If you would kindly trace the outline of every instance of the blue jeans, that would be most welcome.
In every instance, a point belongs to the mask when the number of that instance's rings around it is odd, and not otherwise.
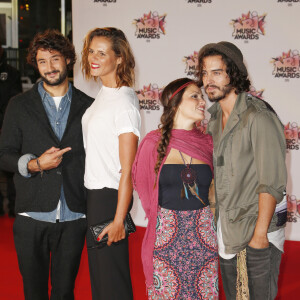
[[[246,247],[248,280],[250,299],[253,300],[271,300],[275,299],[278,290],[277,285],[282,252],[270,243],[268,248],[260,249],[255,249],[248,246]],[[223,286],[227,300],[236,300],[236,287],[237,271],[236,269],[237,259],[236,255],[234,258],[227,260],[220,257],[220,266],[223,284]]]

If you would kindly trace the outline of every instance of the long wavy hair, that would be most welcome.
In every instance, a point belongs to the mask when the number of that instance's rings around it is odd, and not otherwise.
[[[248,75],[246,75],[240,71],[234,61],[224,54],[214,49],[208,49],[202,53],[198,58],[198,67],[196,75],[199,80],[199,85],[202,86],[203,84],[202,78],[203,66],[203,61],[205,57],[212,56],[221,55],[222,59],[226,66],[226,72],[228,75],[230,79],[230,83],[229,83],[234,89],[235,87],[235,93],[238,94],[242,92],[249,91],[251,83],[248,77]]]
[[[83,75],[88,79],[93,79],[97,81],[99,77],[92,76],[90,72],[90,66],[88,61],[89,49],[91,43],[94,37],[104,37],[110,40],[112,49],[117,57],[122,57],[122,61],[117,67],[116,75],[116,79],[117,87],[126,86],[133,87],[135,78],[134,74],[135,60],[130,46],[128,42],[124,33],[119,29],[112,27],[106,27],[104,28],[96,28],[88,32],[84,40],[83,50],[81,51],[82,56],[81,67]]]
[[[188,78],[181,78],[176,80],[175,80],[168,84],[164,89],[161,96],[160,100],[162,104],[164,109],[160,121],[159,128],[161,133],[161,137],[157,149],[158,155],[156,164],[154,170],[157,176],[162,162],[166,154],[169,143],[171,136],[171,131],[173,127],[175,115],[182,100],[182,97],[187,87],[184,88],[180,91],[170,100],[170,98],[175,91],[180,87],[185,84],[189,82],[195,82]]]
[[[222,59],[226,66],[226,72],[228,75],[230,79],[230,83],[229,83],[234,89],[235,87],[235,93],[238,94],[242,92],[247,92],[250,90],[250,86],[251,84],[249,78],[248,80],[248,75],[246,75],[240,71],[235,63],[228,57],[222,53],[214,49],[209,49],[205,51],[204,51],[201,56],[198,57],[198,67],[196,75],[199,80],[198,85],[201,86],[203,85],[202,77],[203,65],[203,60],[205,57],[219,55],[223,58]],[[277,116],[278,116],[276,112],[270,104],[266,101],[262,99],[259,99],[264,102],[267,108]]]
[[[54,50],[59,52],[64,58],[69,60],[69,63],[67,65],[68,70],[72,70],[74,65],[76,61],[76,55],[74,47],[72,43],[57,30],[49,29],[41,33],[37,33],[31,43],[28,49],[27,63],[37,68],[37,63],[36,58],[38,50],[42,49],[50,51]]]

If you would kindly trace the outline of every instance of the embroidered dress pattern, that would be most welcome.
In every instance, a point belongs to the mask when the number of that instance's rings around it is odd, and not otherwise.
[[[157,219],[156,232],[156,237],[155,248],[157,249],[162,248],[166,246],[170,243],[171,243],[175,236],[176,236],[177,230],[177,217],[175,213],[171,210],[162,210]]]
[[[156,237],[153,262],[154,266],[153,282],[153,286],[148,289],[148,300],[164,300],[183,299],[187,300],[208,299],[213,300],[218,298],[218,260],[216,231],[214,225],[212,212],[208,206],[198,210],[181,211],[159,208],[157,220]]]
[[[218,261],[214,259],[210,260],[212,261],[208,261],[206,265],[201,268],[197,277],[198,277],[196,285],[196,288],[198,293],[199,299],[218,299],[218,275],[216,271],[217,269],[218,271]]]
[[[209,209],[203,209],[201,215],[199,214],[197,217],[197,231],[199,238],[202,242],[203,243],[213,251],[218,248],[217,247],[217,241],[215,237],[216,227],[214,220],[211,216],[211,210],[207,207]]]
[[[149,298],[154,300],[159,299],[163,300],[172,299],[179,299],[178,295],[180,288],[180,282],[178,276],[172,267],[165,261],[158,258],[154,256],[154,269],[157,271],[154,275],[153,282],[154,288],[149,293]]]

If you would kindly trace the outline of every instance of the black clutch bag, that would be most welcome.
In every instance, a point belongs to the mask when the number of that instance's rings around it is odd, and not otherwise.
[[[97,248],[99,248],[103,247],[107,245],[108,237],[107,233],[99,242],[97,239],[98,237],[104,229],[106,227],[111,223],[112,223],[114,219],[110,219],[99,224],[92,226],[90,226],[90,229],[94,239]],[[130,213],[129,212],[126,216],[124,223],[126,237],[130,234],[135,232],[136,231],[136,227],[131,217]]]

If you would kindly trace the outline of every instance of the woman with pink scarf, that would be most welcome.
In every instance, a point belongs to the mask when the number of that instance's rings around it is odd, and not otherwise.
[[[167,85],[162,94],[161,99],[164,109],[159,129],[151,132],[144,138],[139,147],[132,170],[133,184],[139,195],[148,220],[148,224],[142,246],[142,259],[148,294],[149,299],[218,299],[218,261],[216,231],[214,219],[209,203],[213,201],[214,195],[212,186],[213,178],[212,154],[213,148],[211,136],[204,134],[196,128],[195,123],[204,119],[205,102],[201,91],[195,82],[187,78],[183,78],[174,81]]]

